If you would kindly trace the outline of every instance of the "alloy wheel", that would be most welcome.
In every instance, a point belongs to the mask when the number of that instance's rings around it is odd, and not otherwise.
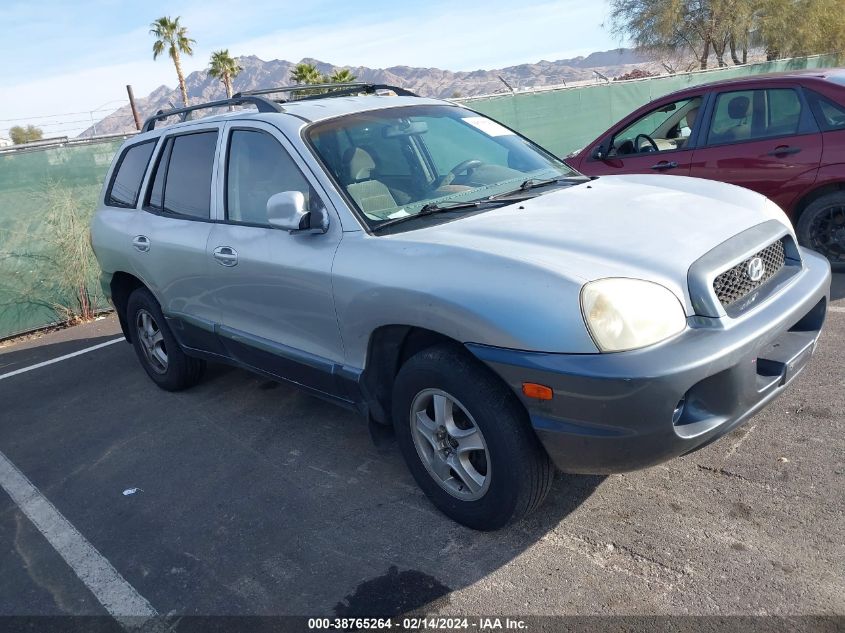
[[[146,310],[142,309],[136,313],[136,335],[142,351],[150,367],[158,374],[166,374],[168,367],[168,357],[164,338],[160,328],[152,314]]]
[[[416,395],[411,405],[410,420],[412,440],[419,456],[430,476],[448,493],[463,501],[474,501],[484,496],[490,486],[491,466],[487,446],[482,432],[464,406],[454,397],[441,389],[425,389]]]

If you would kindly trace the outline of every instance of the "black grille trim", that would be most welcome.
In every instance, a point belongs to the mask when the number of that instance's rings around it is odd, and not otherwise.
[[[784,267],[786,256],[783,239],[776,241],[733,267],[723,272],[716,277],[713,283],[713,289],[721,305],[726,308],[747,296],[750,293],[764,285]],[[747,269],[750,262],[759,256],[764,265],[765,271],[762,277],[756,281],[752,281],[748,274]]]

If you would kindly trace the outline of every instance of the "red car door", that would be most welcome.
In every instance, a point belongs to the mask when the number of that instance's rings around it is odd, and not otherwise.
[[[672,101],[659,103],[641,114],[622,123],[608,135],[609,141],[603,144],[600,152],[595,148],[588,148],[576,167],[583,173],[592,176],[645,173],[662,173],[678,175],[689,175],[693,154],[691,145],[700,125],[699,113],[703,102],[702,97],[693,95]]]
[[[785,210],[789,212],[800,194],[806,191],[816,180],[822,156],[822,137],[799,86],[784,84],[772,86],[768,83],[766,88],[733,90],[726,87],[715,94],[705,115],[707,123],[692,159],[691,175],[746,187],[767,196]]]

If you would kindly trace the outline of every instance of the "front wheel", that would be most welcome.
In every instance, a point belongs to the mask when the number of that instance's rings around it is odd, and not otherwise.
[[[801,215],[796,230],[798,241],[804,246],[814,249],[829,259],[834,270],[841,271],[845,270],[845,192],[840,191],[824,195],[806,207]]]
[[[539,506],[549,491],[554,473],[554,467],[531,429],[527,414],[513,393],[486,368],[462,350],[444,344],[421,351],[403,365],[396,379],[393,397],[393,418],[396,436],[406,462],[417,483],[437,508],[454,520],[474,529],[495,530],[513,522]]]

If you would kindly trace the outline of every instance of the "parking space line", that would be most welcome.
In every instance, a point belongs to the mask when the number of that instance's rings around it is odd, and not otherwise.
[[[121,337],[71,353],[27,367],[16,370],[0,375],[1,380],[46,366],[99,349],[106,347],[115,343],[125,341],[125,338]]]
[[[150,620],[159,614],[120,574],[111,564],[55,507],[4,454],[0,451],[0,485],[56,551],[66,562],[112,617],[126,629],[137,630],[148,625]]]
[[[834,312],[845,312],[845,307],[839,306],[829,306],[829,311]]]

